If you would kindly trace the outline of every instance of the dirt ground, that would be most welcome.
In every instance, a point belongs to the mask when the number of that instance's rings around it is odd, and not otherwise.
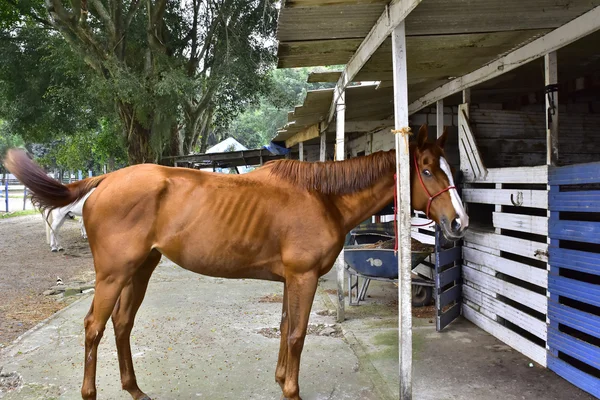
[[[59,232],[60,244],[66,251],[54,254],[46,243],[44,223],[40,215],[31,215],[0,220],[0,347],[6,346],[20,335],[57,311],[74,301],[77,297],[45,296],[43,292],[56,284],[58,276],[66,283],[76,281],[88,282],[94,279],[93,261],[87,241],[81,237],[78,222],[74,220],[67,220]]]

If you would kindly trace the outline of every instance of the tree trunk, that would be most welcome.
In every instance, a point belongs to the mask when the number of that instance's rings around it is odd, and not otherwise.
[[[135,117],[133,107],[130,105],[121,103],[119,106],[119,113],[124,126],[124,133],[128,155],[129,165],[145,163],[157,163],[157,155],[150,145],[151,130],[147,128],[137,121]]]

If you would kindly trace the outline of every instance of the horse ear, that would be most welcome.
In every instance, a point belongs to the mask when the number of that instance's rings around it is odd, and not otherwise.
[[[443,149],[445,145],[448,134],[447,127],[444,127],[442,135],[437,139],[436,143],[439,147]]]
[[[427,124],[425,124],[420,127],[417,137],[417,148],[422,148],[423,146],[426,142],[428,138],[428,128]]]

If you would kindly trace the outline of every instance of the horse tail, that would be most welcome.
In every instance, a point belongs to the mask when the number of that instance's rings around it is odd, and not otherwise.
[[[65,185],[49,177],[39,165],[34,162],[24,151],[16,149],[9,149],[4,161],[5,167],[13,174],[28,188],[31,194],[32,203],[41,210],[50,211],[56,208],[67,206],[83,197],[91,190],[96,187],[105,179],[106,175],[89,178]]]

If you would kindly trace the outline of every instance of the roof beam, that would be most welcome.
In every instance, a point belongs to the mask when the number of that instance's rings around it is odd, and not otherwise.
[[[310,126],[303,130],[297,133],[285,141],[286,148],[290,148],[299,143],[302,143],[308,140],[313,139],[319,137],[320,133],[319,124],[315,124]]]
[[[381,15],[350,60],[346,65],[338,81],[334,90],[334,97],[328,114],[327,123],[331,122],[335,114],[336,102],[348,85],[380,46],[389,36],[397,25],[405,19],[409,14],[422,0],[391,0],[389,4]]]
[[[429,105],[448,96],[511,71],[546,54],[557,50],[600,29],[600,5],[541,37],[472,72],[451,81],[435,89],[409,105],[409,113],[412,114]]]

